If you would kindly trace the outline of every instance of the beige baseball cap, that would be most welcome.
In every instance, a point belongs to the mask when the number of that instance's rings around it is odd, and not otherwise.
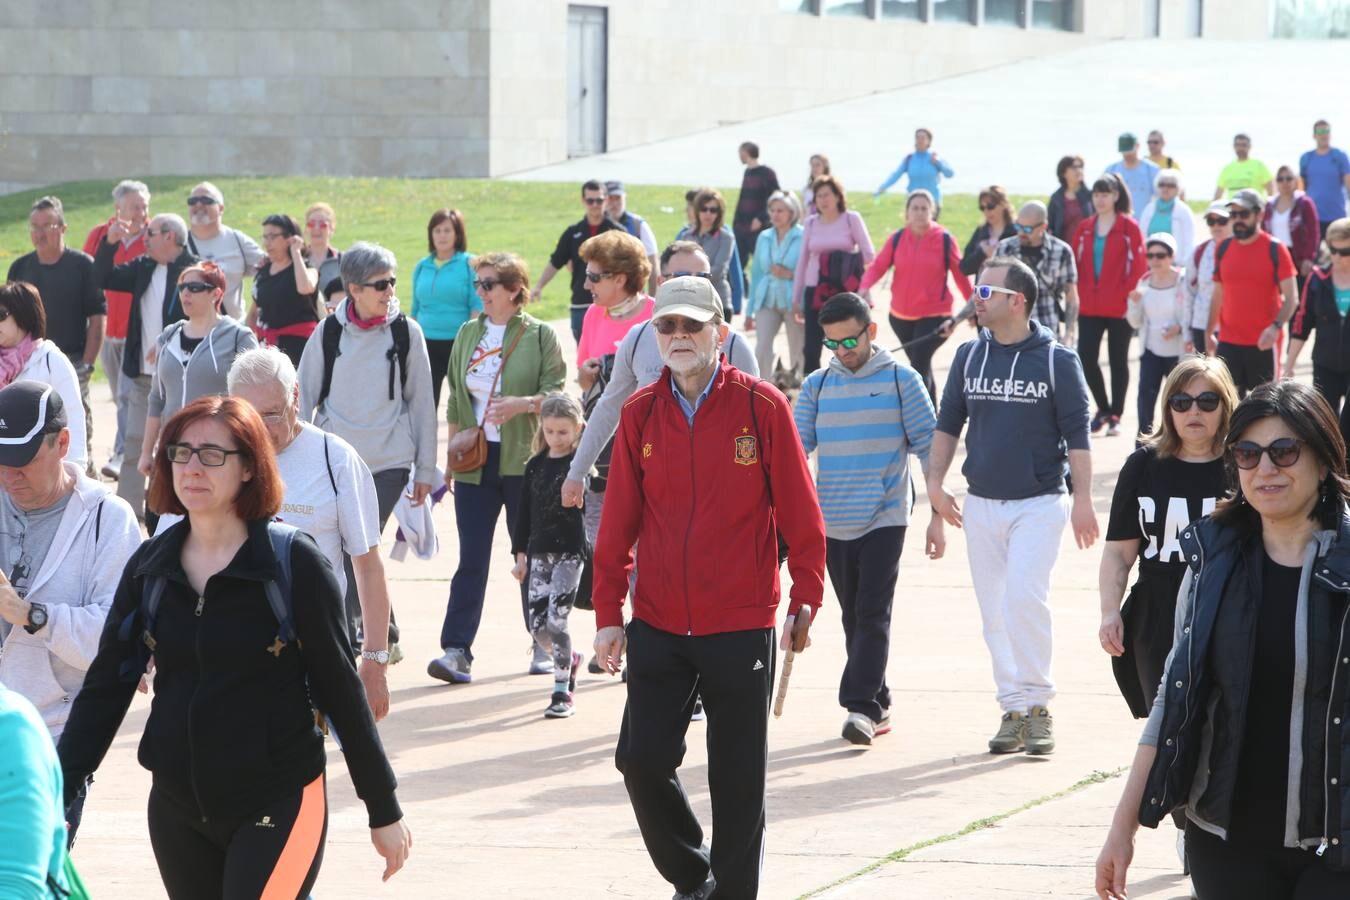
[[[720,298],[709,279],[695,275],[688,275],[669,279],[658,286],[652,318],[673,315],[683,316],[696,321],[706,323],[721,315],[723,308]]]

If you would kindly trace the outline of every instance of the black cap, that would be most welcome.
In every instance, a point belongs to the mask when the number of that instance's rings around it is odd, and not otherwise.
[[[33,381],[16,381],[0,390],[0,466],[19,467],[27,465],[36,454],[45,435],[59,432],[69,424],[61,397],[51,385]]]

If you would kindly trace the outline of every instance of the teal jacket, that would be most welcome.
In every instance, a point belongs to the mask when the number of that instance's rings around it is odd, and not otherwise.
[[[470,256],[464,252],[458,252],[439,267],[433,254],[420,259],[413,270],[412,300],[411,317],[418,321],[427,340],[453,340],[463,324],[483,309],[473,284],[474,275],[470,267]]]
[[[6,763],[0,770],[0,896],[10,900],[43,900],[55,896],[48,886],[53,882],[64,890],[67,886],[63,870],[66,856],[66,840],[62,772],[52,740],[36,709],[20,694],[0,686],[0,752]]]
[[[521,310],[508,322],[503,338],[503,351],[510,348],[521,328],[526,328],[514,350],[506,359],[497,390],[502,396],[533,396],[562,390],[566,376],[566,367],[554,328]],[[460,430],[478,425],[465,381],[470,356],[485,333],[486,315],[481,313],[461,327],[455,339],[447,374],[448,391],[447,420]],[[525,464],[531,456],[533,438],[539,425],[538,414],[520,414],[501,425],[501,449],[499,474],[503,476],[523,476]],[[470,472],[454,473],[454,480],[470,484],[480,484],[481,469]]]

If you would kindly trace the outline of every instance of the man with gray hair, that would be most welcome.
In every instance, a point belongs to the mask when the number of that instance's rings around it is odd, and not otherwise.
[[[93,260],[86,254],[65,244],[66,224],[61,201],[53,196],[43,196],[33,204],[30,213],[30,237],[35,251],[15,259],[9,269],[7,280],[31,282],[39,292],[46,315],[46,335],[69,360],[77,375],[84,416],[84,446],[76,449],[84,460],[87,474],[93,476],[92,445],[92,417],[89,406],[89,380],[103,341],[106,305],[94,277]]]
[[[223,211],[225,207],[223,193],[213,183],[204,181],[193,188],[187,200],[189,215],[190,233],[187,239],[187,248],[199,259],[215,262],[225,275],[227,284],[222,300],[222,308],[226,314],[236,319],[242,319],[242,305],[241,290],[244,274],[253,272],[265,258],[265,253],[256,242],[239,230],[222,224]]]
[[[180,273],[197,260],[185,248],[188,232],[185,220],[174,214],[161,214],[151,220],[145,232],[146,255],[117,266],[114,260],[122,240],[130,234],[130,226],[119,219],[110,225],[95,257],[95,277],[103,289],[129,292],[132,296],[121,373],[125,380],[126,420],[125,444],[133,448],[142,446],[148,410],[149,394],[157,360],[157,339],[164,327],[185,317],[178,295],[177,281]],[[137,469],[138,453],[124,453],[119,479],[118,495],[128,501],[139,516],[143,516],[145,479]]]
[[[394,293],[396,260],[392,252],[378,245],[358,241],[342,254],[340,273],[347,296],[310,336],[299,365],[300,418],[348,441],[372,472],[378,507],[376,541],[411,479],[411,505],[420,506],[430,494],[436,480],[437,434],[430,365],[424,335],[418,323],[401,313]],[[349,621],[359,619],[358,580],[349,561],[346,598]],[[391,628],[390,644],[397,642],[397,627]]]
[[[999,241],[996,256],[1021,260],[1036,274],[1039,290],[1032,312],[1033,320],[1051,330],[1062,345],[1071,347],[1075,344],[1079,302],[1076,288],[1077,274],[1076,263],[1070,246],[1049,232],[1047,207],[1041,201],[1028,201],[1020,207],[1014,226],[1017,234]],[[972,298],[954,319],[953,323],[962,321],[974,314],[976,301]]]
[[[104,340],[100,353],[104,373],[117,408],[116,425],[112,456],[100,471],[105,477],[116,479],[120,474],[125,441],[126,403],[120,389],[122,362],[132,295],[123,291],[104,290],[107,311]],[[118,183],[113,190],[114,214],[109,220],[93,228],[87,237],[83,249],[92,259],[106,238],[107,231],[115,221],[124,222],[124,235],[115,249],[113,263],[120,266],[145,254],[145,229],[151,198],[148,186],[139,181],[127,179]]]

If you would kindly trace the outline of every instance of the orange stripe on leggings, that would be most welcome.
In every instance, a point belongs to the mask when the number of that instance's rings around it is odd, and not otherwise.
[[[277,863],[261,895],[260,900],[294,900],[298,895],[319,851],[325,816],[326,805],[324,776],[320,775],[303,789],[299,812]]]

